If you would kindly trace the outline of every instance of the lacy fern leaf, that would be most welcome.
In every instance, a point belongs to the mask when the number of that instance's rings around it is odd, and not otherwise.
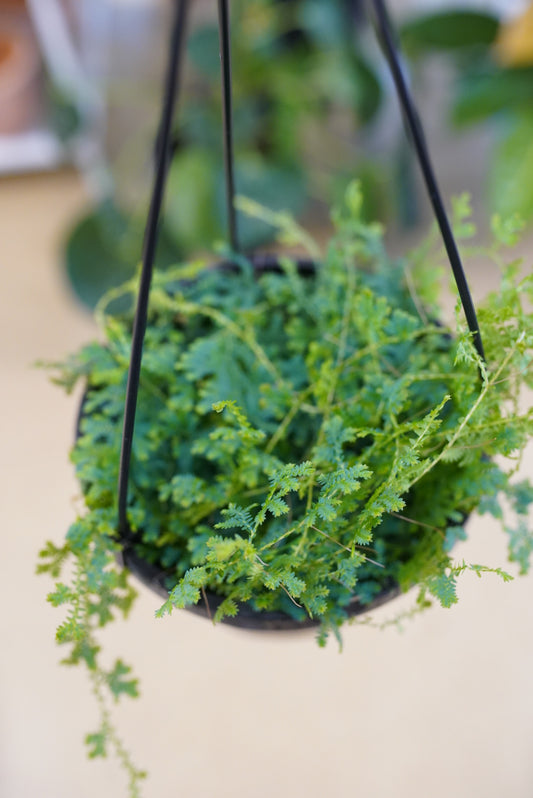
[[[216,596],[215,621],[238,616],[243,608],[260,617],[265,611],[320,624],[319,642],[338,632],[354,606],[361,608],[390,594],[392,587],[421,587],[416,612],[428,606],[432,597],[448,608],[457,602],[456,580],[468,567],[451,562],[452,546],[464,538],[467,518],[476,509],[494,514],[508,532],[510,558],[524,574],[530,566],[533,549],[530,515],[533,487],[515,477],[519,459],[533,431],[533,412],[520,410],[523,387],[532,387],[533,279],[521,278],[515,260],[503,271],[502,288],[478,307],[488,362],[481,362],[459,312],[454,325],[446,325],[435,302],[442,253],[429,244],[402,263],[387,257],[380,226],[363,222],[360,188],[352,186],[344,207],[333,214],[337,230],[322,258],[310,238],[286,214],[264,212],[253,202],[245,206],[268,222],[280,225],[284,238],[310,248],[316,266],[300,270],[293,259],[284,257],[273,272],[257,270],[244,258],[206,271],[177,267],[154,275],[139,392],[130,479],[128,551],[149,564],[169,590],[158,617],[202,601],[210,613],[209,596]],[[135,597],[127,576],[114,560],[122,545],[116,530],[118,457],[132,315],[109,317],[100,309],[104,343],[92,344],[54,368],[57,380],[69,391],[81,380],[87,387],[73,456],[87,511],[70,526],[64,545],[46,544],[37,567],[58,582],[49,600],[65,613],[57,639],[71,651],[65,662],[86,665],[101,707],[102,727],[88,738],[91,755],[100,756],[112,747],[130,774],[132,796],[142,775],[134,769],[113,729],[104,699],[137,694],[136,682],[123,662],[104,668],[94,632],[117,616],[127,614]],[[496,242],[487,253],[502,263],[504,246],[516,240],[517,224],[494,220]],[[455,208],[464,237],[472,233],[465,198]],[[131,280],[121,291],[129,297],[138,284]],[[470,569],[478,575],[494,570],[478,564]],[[507,507],[516,515],[516,522],[507,519]]]

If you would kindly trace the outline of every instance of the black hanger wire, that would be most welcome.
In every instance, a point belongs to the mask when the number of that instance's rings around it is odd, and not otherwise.
[[[476,313],[457,245],[444,205],[431,160],[422,124],[407,82],[402,64],[399,46],[384,0],[370,0],[370,15],[377,37],[389,66],[403,114],[420,167],[455,279],[467,322],[473,337],[473,343],[480,357],[485,360],[484,349]]]
[[[157,137],[155,173],[143,245],[142,266],[137,306],[133,328],[131,357],[127,383],[122,441],[119,465],[118,494],[118,533],[123,542],[131,541],[133,537],[127,518],[128,487],[143,345],[147,321],[149,294],[165,187],[173,149],[172,125],[179,92],[189,0],[174,0],[173,18],[160,124]],[[401,106],[455,278],[467,321],[478,354],[484,360],[484,352],[477,318],[456,242],[446,212],[431,161],[421,122],[402,67],[400,50],[384,0],[369,0],[372,22],[390,69]],[[239,252],[239,244],[235,202],[230,23],[228,0],[218,0],[223,109],[223,132],[227,214],[229,243],[234,252]]]

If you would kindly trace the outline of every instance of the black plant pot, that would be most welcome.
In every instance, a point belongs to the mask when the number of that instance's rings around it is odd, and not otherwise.
[[[281,611],[255,611],[247,602],[239,605],[238,614],[234,617],[225,617],[221,622],[231,626],[249,630],[292,631],[320,626],[320,621],[308,617],[300,621]],[[132,545],[128,542],[123,547],[121,559],[125,566],[132,574],[164,600],[168,598],[169,591],[166,586],[169,579],[169,574],[148,563],[135,554]],[[390,586],[383,589],[370,603],[363,604],[355,594],[344,610],[350,618],[375,609],[397,597],[401,592],[399,586],[391,581]],[[187,610],[205,618],[212,618],[224,598],[211,592],[207,592],[197,604],[189,606]]]
[[[234,617],[225,617],[221,622],[236,627],[252,630],[291,631],[316,627],[320,625],[320,621],[309,617],[298,619],[282,611],[266,611],[256,610],[247,603],[239,604],[238,614]],[[120,540],[122,549],[117,558],[119,564],[125,567],[146,586],[163,599],[167,599],[169,594],[168,586],[176,576],[148,562],[135,553],[135,535],[131,532],[128,537]],[[392,580],[369,602],[363,603],[356,593],[343,609],[350,618],[371,611],[396,598],[401,592],[400,587]],[[190,612],[206,618],[212,618],[225,597],[207,591],[197,604],[185,608]],[[266,254],[253,255],[249,259],[257,276],[267,272],[282,274],[283,270],[276,255]],[[316,266],[311,259],[298,258],[296,264],[300,275],[311,278],[316,273]],[[76,442],[81,436],[81,423],[86,414],[85,407],[87,391],[81,400],[76,426]],[[212,267],[231,272],[237,271],[238,267],[230,262],[224,262]]]

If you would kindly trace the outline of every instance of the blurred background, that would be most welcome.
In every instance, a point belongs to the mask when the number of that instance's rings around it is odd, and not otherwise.
[[[53,639],[59,613],[46,605],[47,579],[33,576],[37,552],[47,538],[60,542],[76,511],[77,486],[66,454],[72,442],[77,398],[63,396],[32,363],[60,358],[96,334],[90,311],[105,290],[129,277],[139,260],[149,189],[171,1],[167,0],[0,0],[0,262],[2,273],[2,502],[0,709],[0,797],[5,798],[60,798],[126,795],[123,777],[114,763],[88,763],[81,740],[97,718],[85,678],[58,665],[61,654]],[[530,578],[503,585],[489,577],[480,582],[472,576],[461,583],[461,603],[452,611],[434,610],[406,626],[404,634],[361,627],[347,629],[342,656],[333,643],[321,652],[311,636],[256,636],[212,626],[183,613],[155,623],[152,616],[159,600],[143,589],[130,622],[105,634],[107,649],[132,663],[141,679],[142,700],[118,711],[136,761],[151,772],[143,793],[150,798],[183,795],[258,798],[269,795],[465,798],[530,798],[533,794],[533,624],[533,584]],[[426,229],[431,218],[388,75],[359,0],[232,0],[237,190],[271,207],[292,211],[321,241],[328,235],[330,206],[355,176],[364,183],[367,216],[387,222],[391,247],[400,253]],[[533,3],[390,0],[444,196],[470,191],[482,231],[492,213],[519,213],[533,230]],[[160,269],[187,256],[207,253],[225,234],[219,59],[215,0],[192,1],[183,94],[175,125],[176,153],[172,163],[158,255]],[[492,565],[505,564],[505,543],[485,519],[472,519],[470,540],[458,548],[457,557]],[[468,265],[476,298],[496,284],[498,275],[482,261]],[[268,248],[270,231],[261,223],[240,219],[245,246]],[[530,270],[533,233],[528,231],[522,250]],[[380,620],[400,610],[408,598],[377,614]],[[531,455],[524,471],[533,474]]]
[[[147,203],[170,4],[169,0],[2,0],[0,22],[0,171],[5,174],[75,165],[88,196],[87,207],[71,225],[63,250],[64,264],[73,292],[90,308],[106,288],[128,277],[138,257]],[[234,113],[237,161],[237,190],[271,207],[288,209],[315,227],[327,227],[331,202],[338,200],[348,182],[357,176],[364,185],[368,213],[408,231],[427,219],[412,154],[403,131],[389,77],[367,21],[362,0],[233,0]],[[448,196],[476,184],[482,189],[483,212],[519,213],[527,219],[533,218],[533,150],[531,140],[533,77],[532,14],[523,2],[425,3],[393,2],[412,84],[419,98],[435,155],[447,164],[442,173],[444,193]],[[159,257],[159,266],[207,249],[224,235],[224,181],[222,159],[221,111],[216,4],[210,0],[192,2],[183,97],[175,127],[176,151],[172,164]],[[240,219],[243,245],[253,247],[266,243],[271,231],[261,222]]]

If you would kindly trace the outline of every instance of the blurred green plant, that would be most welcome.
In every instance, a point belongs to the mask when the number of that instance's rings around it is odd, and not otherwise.
[[[237,192],[277,210],[287,211],[298,216],[313,204],[326,203],[343,193],[349,180],[359,177],[372,201],[371,211],[386,204],[386,194],[379,165],[369,168],[356,158],[355,139],[358,128],[373,123],[382,102],[382,91],[376,70],[354,37],[353,0],[235,0],[232,6],[233,78]],[[226,217],[223,168],[219,44],[215,18],[192,31],[188,41],[189,78],[175,129],[176,149],[170,173],[164,224],[169,252],[175,259],[210,248],[214,240],[225,238]],[[66,248],[67,270],[78,298],[91,307],[109,287],[123,282],[139,257],[143,223],[138,218],[128,222],[128,212],[120,210],[110,201],[93,211],[73,229]],[[240,240],[246,251],[269,241],[272,231],[264,222],[238,214]],[[163,253],[159,261],[169,260]]]
[[[110,200],[101,203],[78,220],[69,232],[64,249],[64,259],[66,272],[72,289],[75,295],[81,302],[89,307],[94,308],[102,295],[131,277],[141,256],[143,231],[143,220],[137,216],[127,216]],[[175,261],[179,254],[165,225],[161,229],[156,262],[157,268],[165,268]],[[113,310],[118,313],[125,309],[119,303]]]
[[[343,194],[347,184],[356,177],[363,184],[367,218],[384,217],[392,205],[403,226],[415,223],[418,215],[411,152],[401,138],[394,154],[373,158],[355,147],[358,129],[372,130],[385,96],[379,77],[380,65],[373,52],[367,55],[364,24],[354,24],[354,0],[234,0],[232,6],[233,76],[237,192],[272,208],[300,216],[308,210],[324,208]],[[429,56],[442,56],[454,70],[453,91],[447,114],[450,122],[458,131],[481,124],[493,124],[497,140],[486,171],[490,209],[507,217],[517,212],[527,220],[533,219],[533,52],[524,58],[524,48],[509,40],[509,31],[521,30],[522,21],[504,24],[494,12],[459,8],[411,16],[400,28],[402,46],[412,72],[425,69]],[[160,266],[209,249],[213,241],[225,238],[226,220],[222,142],[219,46],[216,18],[193,30],[188,41],[189,74],[175,133],[176,149],[170,173]],[[119,209],[110,199],[79,222],[73,230],[66,247],[67,271],[77,296],[91,308],[107,289],[126,280],[140,255],[144,210]],[[261,221],[238,214],[240,241],[247,252],[269,241],[270,229]]]
[[[506,216],[518,213],[527,221],[533,220],[533,47],[529,36],[529,49],[524,50],[523,37],[533,13],[531,7],[523,16],[510,22],[503,22],[493,12],[468,10],[440,11],[413,18],[404,25],[401,32],[403,45],[413,67],[423,67],[426,56],[437,54],[448,56],[453,66],[455,75],[449,114],[450,122],[459,132],[473,125],[492,123],[496,140],[487,171],[488,198],[491,210]]]

